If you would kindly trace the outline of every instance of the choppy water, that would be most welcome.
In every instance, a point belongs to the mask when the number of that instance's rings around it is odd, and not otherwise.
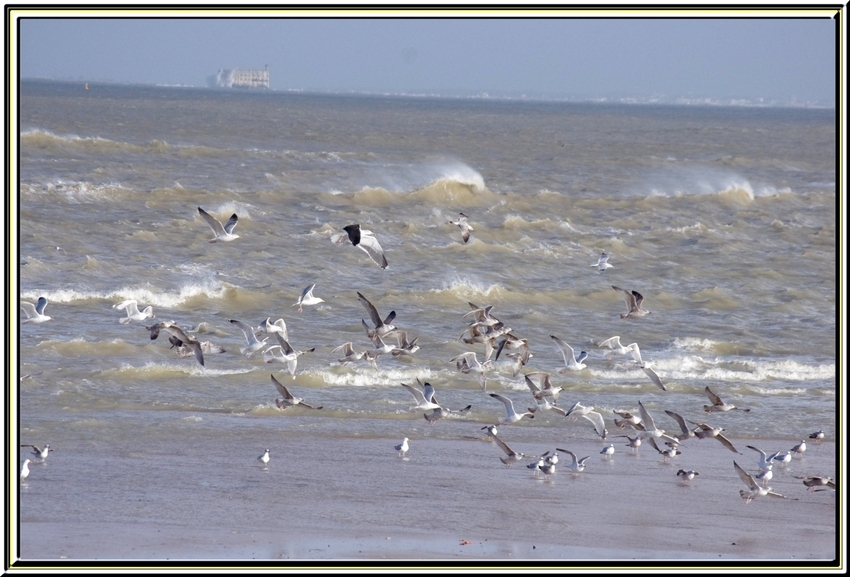
[[[449,359],[474,347],[457,340],[468,324],[469,302],[493,306],[493,314],[529,342],[533,357],[524,370],[546,370],[564,391],[559,406],[579,401],[602,410],[612,431],[612,409],[636,410],[638,399],[656,413],[668,408],[701,420],[705,386],[751,412],[722,415],[728,437],[796,439],[820,427],[834,437],[836,382],[835,118],[832,110],[635,106],[340,96],[185,89],[23,82],[20,96],[19,299],[31,301],[46,295],[52,322],[19,326],[19,384],[21,441],[77,448],[80,452],[179,453],[185,439],[210,452],[237,434],[258,439],[244,451],[260,454],[268,435],[387,438],[388,447],[411,433],[438,438],[474,436],[504,413],[501,404],[480,391],[476,376],[459,374]],[[351,340],[359,351],[372,346],[362,331],[359,290],[422,346],[411,359],[380,358],[377,373],[366,364],[339,366],[332,348]],[[206,358],[206,368],[174,354],[163,337],[151,342],[144,322],[122,325],[113,304],[130,298],[187,328],[209,323],[202,336],[228,350]],[[240,356],[244,335],[227,320],[237,318],[255,325],[267,317],[285,319],[295,349],[317,348],[299,359],[297,379],[291,379],[282,366]],[[474,406],[468,414],[428,427],[400,382],[431,381],[446,406]],[[622,357],[608,362],[597,343],[614,335],[638,344],[669,389],[662,392]],[[359,249],[331,244],[329,236],[352,222],[376,232],[390,264],[382,271]],[[593,438],[592,428],[549,415],[513,426],[516,435]],[[501,357],[488,374],[488,391],[505,393],[521,407],[534,405],[522,378]],[[198,205],[223,219],[237,212],[236,242],[210,244],[211,231],[197,213]],[[270,371],[296,393],[324,410],[275,409]],[[563,361],[549,334],[589,352],[585,371],[561,375]],[[638,290],[652,314],[636,321],[619,319],[626,306],[611,285]],[[299,314],[292,306],[305,285],[326,301]],[[449,221],[463,211],[475,229],[468,245]],[[601,273],[590,266],[604,250],[615,267]]]

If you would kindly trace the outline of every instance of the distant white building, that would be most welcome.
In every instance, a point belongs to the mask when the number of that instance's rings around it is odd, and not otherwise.
[[[214,78],[214,85],[220,87],[255,88],[269,88],[269,75],[267,64],[263,70],[233,69],[222,69],[218,71]]]

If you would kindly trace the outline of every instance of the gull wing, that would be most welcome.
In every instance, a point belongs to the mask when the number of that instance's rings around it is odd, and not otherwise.
[[[239,320],[231,319],[230,322],[240,328],[245,336],[248,346],[254,346],[260,343],[254,334],[253,327],[244,322]],[[279,335],[279,332],[274,334]]]
[[[503,441],[499,437],[495,435],[491,435],[491,437],[497,444],[508,456],[513,457],[519,454],[514,451]]]
[[[662,390],[667,391],[663,384],[660,378],[654,370],[647,366],[641,367],[645,374],[649,377],[652,382]]]
[[[286,387],[275,378],[272,373],[271,378],[273,383],[285,400],[292,401],[293,397]]]
[[[601,414],[595,411],[590,411],[587,415],[581,415],[592,423],[598,435],[603,439],[605,439],[607,435],[607,431],[604,425],[604,420]]]
[[[34,304],[24,301],[20,301],[20,308],[24,311],[28,318],[32,318],[37,316],[36,308]]]
[[[641,421],[647,429],[652,430],[657,429],[651,416],[642,404],[640,400],[638,402]]]
[[[357,292],[358,298],[364,307],[367,311],[372,321],[376,328],[384,324],[380,317],[380,316],[373,304],[364,296],[359,292]]]
[[[674,412],[669,410],[665,410],[665,413],[669,416],[673,418],[677,421],[684,436],[688,436],[690,432],[689,428],[686,426],[684,418],[680,415]]]
[[[733,452],[739,453],[734,447],[730,441],[724,436],[721,434],[714,436],[720,443]]]
[[[418,404],[422,405],[426,404],[426,399],[423,391],[414,386],[403,383],[400,384],[407,389],[411,393]]]
[[[40,315],[44,315],[44,310],[47,304],[48,304],[48,300],[44,297],[42,296],[41,298],[40,296],[35,307],[36,312]]]
[[[553,340],[562,353],[566,365],[568,366],[571,364],[576,364],[575,356],[572,347],[565,342],[554,335],[549,335]]]
[[[294,353],[294,349],[291,346],[286,338],[279,332],[274,334],[275,335],[285,355],[291,355]]]
[[[120,310],[124,310],[126,308],[128,312],[128,316],[140,313],[137,307],[137,301],[133,299],[129,299],[122,302],[113,306],[113,308]]]
[[[216,236],[223,236],[227,234],[227,232],[220,222],[214,217],[205,211],[200,207],[198,207],[199,214],[200,214],[210,227]],[[236,215],[234,214],[231,218],[234,224],[235,227],[235,221]]]
[[[231,234],[232,230],[238,223],[238,217],[236,213],[233,213],[227,223],[222,227],[227,234]]]
[[[619,336],[614,336],[602,342],[598,345],[601,348],[605,347],[611,349],[616,349],[621,347],[620,338]]]
[[[757,483],[753,477],[739,466],[737,462],[733,461],[734,466],[737,473],[748,489],[752,490],[761,488]]]
[[[359,242],[356,246],[357,246],[363,250],[369,255],[371,259],[383,269],[387,269],[388,263],[383,250],[375,236],[371,235],[361,235]]]

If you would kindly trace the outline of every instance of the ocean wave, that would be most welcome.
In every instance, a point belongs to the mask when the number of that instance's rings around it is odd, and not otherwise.
[[[66,148],[77,149],[84,152],[92,152],[100,154],[107,154],[111,152],[129,152],[143,154],[174,154],[184,157],[196,157],[230,155],[233,151],[202,145],[189,145],[173,144],[160,140],[153,140],[143,144],[136,144],[94,136],[81,136],[73,134],[59,135],[46,130],[32,129],[21,133],[21,147],[32,146],[49,149],[54,148]]]
[[[235,375],[249,373],[256,369],[252,367],[235,369],[219,369],[203,367],[192,359],[185,359],[186,362],[178,363],[166,363],[148,362],[141,366],[136,366],[124,364],[119,367],[108,368],[98,374],[103,377],[119,377],[123,379],[168,379],[189,376],[198,376],[202,377]]]
[[[209,280],[200,282],[191,282],[183,286],[177,291],[164,291],[151,286],[131,287],[125,287],[112,291],[90,291],[71,289],[59,289],[43,291],[23,291],[19,297],[23,300],[35,300],[42,296],[46,297],[51,303],[69,303],[90,300],[113,300],[117,302],[125,300],[134,299],[142,306],[151,305],[155,307],[170,308],[176,308],[193,298],[202,297],[213,299],[223,299],[235,288],[225,283]]]
[[[26,184],[22,183],[19,190],[23,196],[46,196],[57,197],[73,204],[92,203],[112,200],[117,201],[123,200],[133,190],[118,183],[95,184],[87,181],[67,181],[60,178],[44,184]]]
[[[826,381],[834,379],[836,375],[834,362],[810,365],[793,360],[774,361],[770,360],[736,359],[721,358],[709,359],[698,356],[686,356],[684,357],[657,360],[652,363],[653,368],[664,378],[678,380],[707,379],[721,381],[754,382],[775,381]]]

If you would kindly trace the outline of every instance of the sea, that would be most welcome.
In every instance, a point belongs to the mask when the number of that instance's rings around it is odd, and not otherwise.
[[[677,431],[665,410],[725,428],[725,435],[742,446],[764,438],[788,446],[821,429],[829,441],[838,435],[836,188],[836,113],[834,109],[663,105],[308,93],[24,80],[17,95],[17,176],[11,195],[11,354],[12,466],[19,466],[34,445],[54,448],[45,463],[35,463],[18,496],[23,523],[148,522],[252,525],[258,509],[292,511],[291,490],[314,506],[296,508],[303,521],[319,528],[355,518],[370,523],[363,495],[341,510],[347,485],[334,480],[371,461],[372,473],[357,478],[368,494],[387,494],[402,459],[393,448],[408,436],[412,462],[446,440],[470,447],[470,466],[502,475],[501,450],[481,442],[506,413],[495,393],[511,399],[518,413],[536,405],[523,374],[541,371],[563,389],[556,406],[568,411],[576,401],[601,413],[610,437],[635,431],[616,428],[614,410],[637,413],[640,400],[660,428]],[[509,333],[528,342],[530,359],[517,369],[507,349],[487,364],[484,391],[476,372],[462,373],[453,359],[470,350],[485,360],[485,345],[467,342],[474,309],[487,307]],[[506,442],[546,446],[598,439],[592,424],[550,410],[498,429]],[[349,341],[357,351],[375,350],[362,324],[373,326],[358,292],[421,347],[416,353],[342,365],[337,347]],[[233,319],[257,326],[266,319],[284,319],[292,348],[301,351],[294,378],[284,364],[241,354],[248,341]],[[170,320],[201,341],[211,341],[226,352],[182,359],[163,332],[153,341],[147,326]],[[352,243],[336,244],[330,238],[353,223],[373,232],[388,260],[384,270]],[[430,425],[404,386],[430,382],[442,406],[458,410]],[[634,342],[667,389],[658,388],[630,357],[598,346],[615,335],[624,346]],[[236,213],[238,240],[216,243],[199,207],[225,222]],[[314,408],[278,409],[272,376]],[[49,322],[28,324],[18,301],[34,302],[45,296]],[[553,336],[587,353],[582,370],[569,370]],[[627,304],[614,286],[641,294],[646,317],[623,319]],[[156,317],[124,323],[117,304],[132,298]],[[705,413],[706,388],[747,412]],[[318,306],[293,307],[303,289],[314,284]],[[280,476],[258,502],[256,492],[278,465]],[[473,229],[467,243],[454,223],[462,213]],[[266,468],[255,459],[268,447],[272,459]],[[603,252],[612,268],[592,267]]]

